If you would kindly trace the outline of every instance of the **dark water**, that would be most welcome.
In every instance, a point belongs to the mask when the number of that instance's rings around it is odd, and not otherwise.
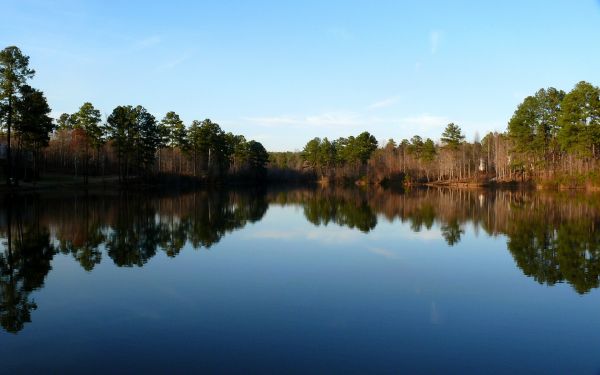
[[[600,197],[587,195],[443,190],[400,192],[302,189],[273,191],[196,192],[177,195],[61,194],[4,198],[0,211],[0,373],[245,373],[448,373],[599,374],[600,366]]]

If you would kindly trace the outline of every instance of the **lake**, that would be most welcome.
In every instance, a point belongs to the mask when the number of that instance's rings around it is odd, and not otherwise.
[[[280,188],[161,193],[50,193],[3,198],[0,210],[0,373],[244,373],[363,373],[458,374],[472,373],[549,374],[598,374],[600,370],[600,196],[571,193],[434,189],[397,191],[320,188]]]

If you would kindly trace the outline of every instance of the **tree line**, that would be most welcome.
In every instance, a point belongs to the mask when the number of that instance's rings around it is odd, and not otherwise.
[[[46,154],[48,165],[55,170],[70,170],[76,174],[82,174],[87,177],[91,173],[99,175],[116,172],[120,181],[126,181],[133,176],[149,177],[158,175],[189,176],[213,180],[219,180],[229,177],[233,174],[256,178],[263,178],[266,172],[265,165],[268,160],[268,155],[261,143],[252,140],[247,141],[244,136],[227,133],[216,123],[208,119],[201,121],[194,120],[187,128],[177,113],[170,111],[159,121],[142,106],[117,106],[107,118],[106,123],[102,125],[99,111],[90,103],[84,103],[77,113],[71,114],[62,114],[57,121],[57,127]]]
[[[600,176],[597,172],[600,155],[600,88],[582,80],[569,93],[553,88],[541,89],[531,96],[526,97],[515,111],[504,133],[490,132],[481,139],[476,135],[474,141],[468,142],[459,125],[452,123],[448,124],[437,142],[429,138],[424,139],[418,135],[397,142],[392,138],[381,148],[367,131],[356,137],[344,138],[331,142],[327,139],[314,138],[307,143],[300,153],[273,153],[271,157],[273,164],[279,168],[290,168],[312,173],[318,178],[341,179],[349,177],[354,180],[362,178],[377,182],[399,179],[406,182],[477,182],[482,183],[520,181],[533,181],[541,183],[600,183]]]
[[[89,176],[118,176],[119,182],[126,182],[133,178],[186,178],[210,181],[239,178],[283,180],[311,180],[359,182],[444,183],[486,183],[524,181],[560,185],[600,184],[600,175],[597,171],[600,154],[600,88],[587,82],[580,82],[569,92],[550,87],[525,98],[517,107],[504,132],[490,132],[481,139],[477,136],[469,142],[458,124],[449,123],[437,141],[417,135],[397,142],[392,138],[382,147],[369,132],[333,140],[317,137],[308,141],[301,152],[267,153],[261,143],[225,131],[209,119],[194,121],[187,127],[176,112],[168,112],[159,120],[141,106],[117,106],[104,120],[92,103],[86,102],[74,113],[64,113],[54,120],[49,117],[50,109],[43,93],[27,84],[36,72],[29,67],[29,58],[13,45],[0,51],[0,127],[6,131],[0,135],[0,157],[7,183],[36,179],[42,171],[79,176],[87,183]]]
[[[464,134],[458,125],[449,123],[437,143],[430,138],[423,139],[420,135],[416,135],[409,139],[404,139],[398,143],[393,139],[389,139],[385,146],[379,148],[376,138],[366,131],[355,137],[341,138],[332,142],[327,139],[314,138],[307,143],[300,153],[272,153],[271,158],[274,165],[280,168],[295,168],[313,173],[319,178],[354,181],[360,179],[380,182],[397,179],[408,182],[452,181],[475,177],[482,172],[489,172],[488,163],[482,159],[486,156],[485,150],[489,149],[487,159],[499,166],[497,159],[493,161],[491,149],[493,145],[495,155],[499,154],[499,142],[505,143],[505,137],[496,133],[490,133],[481,141],[477,140],[472,143],[466,142]],[[505,170],[499,167],[497,173],[502,174]]]
[[[117,175],[120,182],[126,182],[132,178],[148,179],[159,176],[187,177],[205,180],[222,180],[226,178],[240,178],[261,179],[265,177],[268,154],[261,143],[225,131],[216,123],[208,119],[192,122],[187,128],[177,113],[170,111],[160,121],[143,106],[117,106],[104,121],[98,109],[91,102],[86,102],[74,113],[63,113],[55,120],[49,117],[51,110],[42,92],[27,85],[27,81],[34,77],[35,71],[29,67],[29,57],[25,55],[15,45],[0,51],[0,127],[6,131],[0,135],[4,140],[0,153],[7,184],[18,184],[19,179],[36,180],[42,171],[81,176],[86,184],[91,176]]]

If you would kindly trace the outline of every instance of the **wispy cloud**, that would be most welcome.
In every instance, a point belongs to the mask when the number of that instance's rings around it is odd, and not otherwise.
[[[400,98],[399,96],[393,96],[373,103],[368,106],[367,109],[372,110],[389,107],[396,103]]]
[[[426,129],[442,128],[450,122],[447,117],[427,114],[422,114],[403,117],[383,117],[349,111],[349,112],[339,111],[341,112],[328,112],[320,114],[304,116],[293,116],[289,115],[254,117],[244,117],[242,120],[264,127],[274,128],[275,127],[283,127],[304,128],[308,127],[336,129],[347,129],[349,130],[377,126],[388,126],[392,127],[396,126],[416,128],[421,130]],[[387,105],[391,105],[393,101],[389,99],[375,104],[368,107],[381,108]],[[372,107],[376,104],[379,106]]]
[[[251,238],[264,239],[287,240],[294,239],[299,237],[303,234],[299,231],[288,231],[266,230],[262,230],[264,231],[259,231],[253,234]]]
[[[297,118],[290,116],[266,116],[262,117],[243,117],[242,120],[246,121],[267,127],[270,127],[284,125],[293,125],[300,124],[301,120]]]
[[[448,118],[444,116],[438,116],[427,114],[420,114],[422,115],[412,116],[406,117],[401,119],[400,123],[407,125],[415,125],[424,128],[430,128],[441,127],[446,125],[450,122]]]
[[[250,235],[251,238],[277,240],[295,240],[300,239],[330,244],[347,243],[355,242],[364,235],[361,232],[338,226],[330,226],[326,228],[313,228],[306,230],[273,231],[260,231]]]
[[[442,235],[440,230],[436,228],[428,230],[424,230],[417,232],[409,231],[405,233],[402,233],[402,238],[406,240],[430,241],[438,241],[442,239]]]
[[[167,61],[156,67],[157,72],[162,72],[174,69],[176,67],[184,62],[189,58],[191,54],[187,52],[182,55],[173,59]]]
[[[259,125],[268,127],[285,126],[301,126],[324,127],[349,127],[361,125],[363,122],[360,114],[353,112],[339,111],[341,112],[327,112],[319,114],[303,116],[291,116],[287,115],[275,116],[253,117],[244,117],[243,120]]]
[[[306,239],[329,244],[353,243],[357,242],[364,234],[356,230],[349,230],[348,228],[338,227],[333,227],[333,226],[326,229],[320,228],[316,228],[307,232]]]
[[[431,54],[436,54],[438,50],[440,43],[442,35],[440,31],[432,30],[434,31],[431,31],[429,36],[430,46],[430,50]]]
[[[162,37],[154,35],[156,36],[150,36],[141,40],[137,41],[135,44],[135,48],[138,49],[143,49],[148,48],[154,46],[158,44],[162,41]]]
[[[341,111],[339,112],[329,112],[317,115],[311,116],[306,117],[306,123],[310,125],[317,126],[354,126],[362,124],[361,117],[358,113]]]
[[[332,36],[337,39],[344,40],[348,40],[352,39],[352,35],[347,29],[339,27],[332,27],[327,30],[328,34]]]

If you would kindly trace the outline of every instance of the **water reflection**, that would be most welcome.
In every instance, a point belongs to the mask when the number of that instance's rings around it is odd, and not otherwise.
[[[37,205],[31,205],[31,200],[24,200],[18,210],[13,210],[11,202],[4,202],[6,220],[2,234],[6,238],[4,248],[0,255],[0,323],[7,332],[16,333],[23,329],[25,323],[31,322],[31,311],[36,309],[37,305],[30,296],[31,292],[43,286],[45,278],[51,268],[50,264],[56,250],[50,243],[50,235],[48,229],[40,224],[39,217],[36,211]],[[29,213],[26,218],[24,213]]]
[[[54,256],[59,253],[71,256],[89,273],[107,257],[118,267],[142,267],[159,252],[175,258],[187,245],[195,249],[209,248],[217,243],[228,233],[262,219],[270,205],[300,207],[307,221],[317,226],[338,225],[368,233],[377,227],[378,220],[399,221],[415,232],[428,231],[438,227],[448,247],[460,244],[468,227],[491,236],[506,235],[507,248],[523,273],[540,283],[550,285],[566,281],[579,293],[585,293],[599,286],[600,266],[600,233],[596,230],[600,222],[600,200],[590,195],[556,194],[516,191],[472,191],[436,189],[397,192],[351,189],[296,189],[271,191],[202,191],[173,195],[113,194],[44,196],[30,195],[5,197],[0,212],[0,322],[6,332],[18,333],[31,319],[31,313],[37,306],[31,292],[43,287]]]

